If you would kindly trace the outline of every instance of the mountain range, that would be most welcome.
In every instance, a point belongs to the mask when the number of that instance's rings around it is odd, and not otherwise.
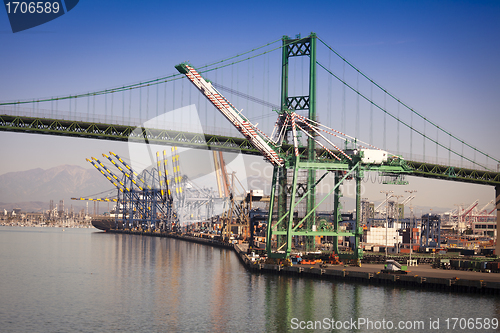
[[[0,176],[0,209],[22,208],[23,211],[39,211],[49,209],[50,200],[54,200],[54,207],[62,199],[65,203],[65,208],[69,208],[70,206],[83,208],[86,204],[81,201],[71,201],[71,197],[103,197],[107,194],[98,194],[111,189],[114,187],[95,170],[82,168],[83,167],[72,165],[62,165],[45,170],[40,168],[23,171],[6,173]],[[112,195],[116,194],[113,190]]]

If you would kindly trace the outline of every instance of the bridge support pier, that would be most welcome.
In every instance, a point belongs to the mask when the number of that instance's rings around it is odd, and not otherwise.
[[[499,235],[500,227],[499,229],[500,223],[500,185],[496,185],[495,187],[495,191],[496,201],[495,199],[497,216],[496,231],[496,249],[495,254],[500,257],[500,246]]]

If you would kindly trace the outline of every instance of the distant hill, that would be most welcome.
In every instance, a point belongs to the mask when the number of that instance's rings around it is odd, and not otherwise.
[[[25,171],[11,172],[0,175],[0,208],[10,209],[13,204],[19,204],[15,207],[30,211],[38,211],[42,208],[46,210],[49,206],[50,200],[54,200],[54,205],[59,203],[59,200],[65,200],[65,208],[69,208],[71,204],[75,207],[85,207],[84,203],[80,201],[70,201],[71,197],[90,196],[104,191],[111,190],[113,186],[95,170],[82,168],[83,167],[72,165],[63,165],[45,170],[40,168],[33,169]],[[95,197],[100,197],[103,195],[98,195]]]
[[[16,208],[20,208],[22,212],[43,212],[49,209],[49,202],[33,201],[29,201],[31,202],[26,202],[6,203],[0,202],[0,215],[3,214],[4,209],[10,212],[14,209]]]

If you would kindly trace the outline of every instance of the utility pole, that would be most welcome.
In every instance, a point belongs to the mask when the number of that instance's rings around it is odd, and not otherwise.
[[[409,260],[411,261],[412,252],[413,244],[413,229],[415,224],[413,211],[413,207],[412,202],[413,198],[411,198],[410,201],[410,249]],[[405,190],[405,192],[410,193],[410,196],[412,196],[412,194],[418,192],[415,190]]]
[[[386,234],[385,239],[386,237],[385,252],[385,258],[387,261],[387,252],[388,240],[387,242],[388,236],[388,199],[393,196],[392,195],[393,191],[380,191],[380,193],[385,193],[386,195]]]

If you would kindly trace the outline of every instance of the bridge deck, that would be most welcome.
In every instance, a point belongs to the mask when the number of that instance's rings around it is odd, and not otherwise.
[[[155,129],[133,126],[45,118],[8,115],[0,115],[0,131],[8,131],[77,137],[90,138],[103,140],[143,142],[153,144],[215,150],[261,156],[260,152],[252,146],[250,142],[243,138],[197,133],[182,132],[173,130]],[[413,176],[496,186],[500,186],[500,172],[479,170],[407,160],[407,164],[413,171],[409,174]],[[284,145],[284,149],[291,149],[291,145]],[[321,157],[321,150],[317,153]]]

